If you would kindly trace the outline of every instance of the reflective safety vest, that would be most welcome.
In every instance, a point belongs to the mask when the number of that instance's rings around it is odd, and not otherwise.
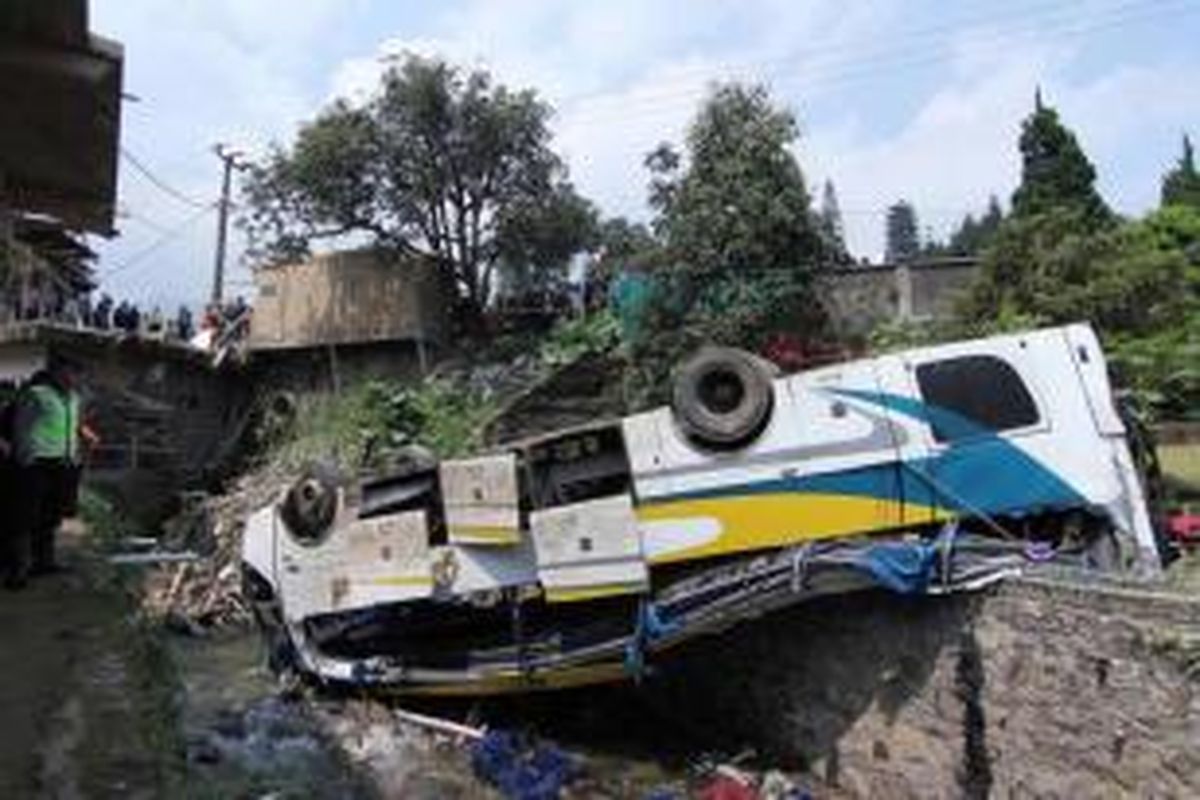
[[[26,463],[38,460],[62,460],[71,463],[78,463],[79,396],[74,392],[62,392],[50,385],[38,383],[27,388],[27,402],[32,404],[34,413],[27,419],[27,430],[16,431],[22,458]]]

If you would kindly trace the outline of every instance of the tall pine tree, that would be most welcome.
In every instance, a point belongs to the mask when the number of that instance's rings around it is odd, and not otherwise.
[[[845,242],[843,221],[835,189],[832,181],[827,179],[824,183],[821,206],[818,215],[818,220],[822,234],[826,241],[831,260],[836,263],[843,264],[851,261]]]
[[[1161,206],[1182,205],[1200,209],[1200,174],[1196,170],[1193,147],[1190,138],[1185,134],[1183,138],[1183,151],[1177,166],[1163,177],[1161,192]]]
[[[989,244],[1003,220],[1003,214],[996,196],[992,195],[989,199],[988,210],[979,219],[975,219],[972,214],[967,214],[957,230],[952,233],[947,246],[943,249],[945,253],[958,256],[975,256]]]
[[[1083,152],[1074,134],[1061,123],[1056,110],[1043,104],[1040,89],[1035,96],[1035,111],[1023,122],[1019,145],[1022,157],[1022,180],[1012,199],[1013,214],[1017,217],[1029,217],[1059,208],[1067,208],[1080,212],[1089,224],[1101,225],[1112,220],[1112,214],[1095,188],[1096,171]]]
[[[888,208],[886,220],[886,233],[885,260],[889,263],[898,263],[910,261],[920,253],[920,243],[919,230],[916,212],[912,204],[905,200],[901,200]]]

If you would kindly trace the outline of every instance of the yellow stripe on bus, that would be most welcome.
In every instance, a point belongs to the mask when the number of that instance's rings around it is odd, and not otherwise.
[[[545,597],[548,602],[576,602],[626,594],[636,594],[646,590],[647,584],[640,582],[620,583],[601,584],[573,587],[545,587]]]
[[[432,586],[433,580],[431,576],[425,575],[411,575],[409,576],[390,576],[374,578],[369,581],[372,585],[401,587],[406,586]]]
[[[449,537],[456,544],[468,543],[505,544],[514,544],[520,541],[520,533],[519,529],[507,526],[496,526],[460,524],[448,526]]]
[[[808,541],[859,535],[901,526],[935,521],[947,517],[947,512],[933,507],[873,497],[839,494],[799,493],[762,493],[676,501],[641,506],[637,510],[638,520],[645,522],[685,521],[698,518],[715,520],[719,525],[719,533],[709,541],[677,550],[668,550],[652,558],[651,563],[665,563],[725,555],[745,551],[781,547]]]

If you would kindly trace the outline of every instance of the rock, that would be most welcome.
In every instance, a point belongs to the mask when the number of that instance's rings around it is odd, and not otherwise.
[[[202,738],[191,743],[188,748],[188,757],[191,762],[200,764],[211,765],[219,763],[222,759],[222,751],[210,738]]]

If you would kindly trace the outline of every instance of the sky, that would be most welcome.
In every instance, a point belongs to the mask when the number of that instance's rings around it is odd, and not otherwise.
[[[288,143],[300,125],[337,97],[367,98],[391,55],[412,52],[487,70],[510,88],[532,88],[555,107],[553,147],[566,158],[575,186],[607,215],[647,221],[645,154],[663,140],[678,143],[713,81],[759,81],[796,116],[802,134],[793,148],[816,200],[825,179],[836,186],[850,249],[857,257],[880,257],[886,207],[903,197],[915,204],[923,233],[942,238],[969,212],[980,213],[993,193],[1005,204],[1020,177],[1017,137],[1037,88],[1075,132],[1099,173],[1099,190],[1117,211],[1134,216],[1157,204],[1160,177],[1178,157],[1182,132],[1200,133],[1200,0],[1032,0],[937,2],[930,0],[606,0],[443,0],[433,3],[392,0],[91,0],[91,29],[125,47],[125,91],[116,239],[94,240],[102,289],[147,306],[203,303],[211,286],[221,168],[212,146],[227,142],[254,158],[272,142]],[[252,276],[236,230],[230,238],[228,293],[252,296]]]

